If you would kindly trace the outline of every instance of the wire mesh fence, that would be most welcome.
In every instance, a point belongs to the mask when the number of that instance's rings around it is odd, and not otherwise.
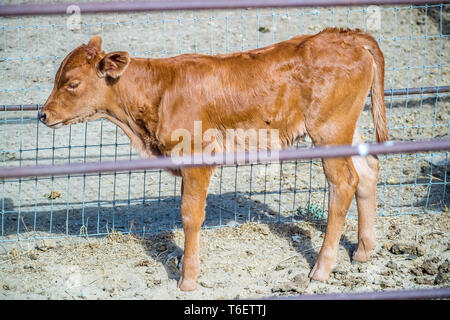
[[[378,41],[386,60],[385,88],[388,122],[391,139],[399,141],[421,140],[450,137],[449,94],[438,89],[450,83],[450,57],[445,53],[449,44],[449,4],[429,5],[260,9],[196,10],[83,15],[68,15],[1,17],[0,74],[1,103],[4,111],[0,130],[2,166],[17,166],[105,161],[138,158],[128,139],[119,128],[104,120],[70,126],[54,131],[38,123],[35,110],[27,110],[24,105],[42,104],[50,93],[56,71],[67,53],[94,35],[102,35],[105,51],[124,50],[135,56],[156,58],[188,53],[218,54],[258,48],[301,34],[311,34],[330,26],[356,28],[370,32]],[[113,229],[125,232],[152,232],[181,225],[179,215],[181,180],[161,170],[137,171],[3,180],[1,187],[1,240],[11,240],[85,234],[102,235]],[[217,227],[250,221],[271,222],[326,218],[327,187],[320,160],[299,160],[280,163],[223,166],[216,170],[209,189],[205,227]],[[446,211],[449,205],[448,152],[433,152],[382,156],[377,195],[378,215],[409,214]],[[365,141],[370,142],[374,140],[370,109],[367,105],[358,124]],[[298,147],[310,146],[310,140],[297,142]],[[348,215],[356,216],[356,206],[353,202]],[[10,105],[21,105],[18,111],[6,111]],[[394,95],[395,89],[404,89],[405,95]],[[426,87],[438,87],[433,91],[420,90]],[[408,88],[420,88],[412,92]]]

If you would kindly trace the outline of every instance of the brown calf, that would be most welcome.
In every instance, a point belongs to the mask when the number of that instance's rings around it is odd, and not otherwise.
[[[316,146],[361,143],[357,123],[369,91],[372,98],[372,110],[377,142],[388,140],[383,93],[384,85],[384,58],[375,40],[369,35],[358,30],[326,29],[315,35],[304,35],[260,49],[224,55],[209,56],[193,54],[161,59],[131,58],[127,52],[121,51],[106,54],[102,49],[101,37],[93,37],[89,42],[74,49],[63,61],[57,73],[53,90],[39,116],[42,122],[52,128],[99,118],[106,118],[120,127],[130,139],[133,146],[144,156],[169,155],[180,141],[171,139],[175,129],[182,129],[194,134],[194,121],[202,121],[202,130],[214,129],[224,137],[226,129],[278,129],[281,147],[290,146],[298,137],[308,134]],[[359,223],[358,246],[352,258],[358,261],[367,261],[375,244],[374,223],[376,204],[375,195],[379,163],[376,156],[323,159],[324,170],[329,186],[328,223],[323,244],[316,263],[309,275],[312,279],[326,281],[335,266],[338,247],[347,211],[356,193]],[[185,239],[184,257],[179,284],[180,290],[195,290],[199,273],[200,229],[205,217],[205,202],[213,167],[182,168],[172,173],[182,175],[182,200],[181,213]],[[194,152],[194,145],[187,152]]]

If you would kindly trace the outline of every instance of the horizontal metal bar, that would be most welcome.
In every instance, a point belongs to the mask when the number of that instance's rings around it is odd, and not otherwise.
[[[89,13],[126,12],[176,10],[215,9],[263,8],[290,7],[309,7],[332,6],[350,6],[373,5],[389,5],[412,4],[435,4],[446,3],[446,1],[432,0],[427,1],[413,0],[382,0],[378,1],[374,0],[211,0],[207,1],[201,0],[155,0],[151,1],[104,2],[80,3],[60,3],[6,5],[0,6],[0,16],[40,15],[55,14],[65,14],[73,12],[68,8],[74,5],[78,7],[83,14]]]
[[[384,93],[385,96],[396,95],[427,94],[432,94],[439,93],[450,92],[450,86],[438,86],[436,87],[425,87],[413,88],[393,89],[385,90]]]
[[[376,154],[409,153],[445,150],[450,150],[450,139],[440,140],[413,142],[395,142],[389,141],[384,143],[372,144],[329,146],[313,148],[289,149],[270,151],[227,153],[212,155],[204,155],[200,154],[178,157],[158,157],[147,159],[123,160],[59,165],[49,166],[5,167],[0,169],[0,179],[42,176],[48,176],[95,173],[100,172],[115,172],[137,170],[162,169],[178,169],[182,167],[195,167],[211,165],[223,165],[249,163],[259,163],[275,161],[286,161],[304,159],[329,158],[372,155]]]
[[[373,292],[351,293],[324,294],[292,296],[275,296],[263,298],[265,300],[407,300],[430,299],[443,299],[450,298],[450,287],[443,287],[445,288],[431,289],[421,289],[405,290],[385,291]]]
[[[413,88],[391,89],[385,90],[384,93],[385,96],[389,96],[394,95],[394,96],[405,95],[428,94],[443,93],[450,92],[450,86],[439,86],[435,87],[427,87]],[[0,105],[0,111],[34,111],[39,109],[41,105],[37,104],[25,104],[23,105]]]
[[[40,106],[39,104],[26,104],[22,105],[1,105],[0,107],[1,111],[34,111],[39,110]]]

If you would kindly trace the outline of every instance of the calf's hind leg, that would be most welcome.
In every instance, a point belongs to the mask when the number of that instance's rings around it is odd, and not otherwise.
[[[358,245],[357,249],[353,254],[353,260],[361,262],[367,262],[370,258],[370,252],[375,245],[375,222],[376,200],[376,191],[379,167],[379,161],[376,155],[370,155],[365,157],[352,157],[352,160],[359,177],[359,182],[356,191],[356,198],[358,213]],[[353,140],[353,144],[357,144],[362,143],[358,129],[356,129]]]
[[[329,187],[328,218],[325,236],[317,261],[310,273],[310,278],[320,281],[327,281],[329,276],[336,264],[337,255],[339,243],[343,229],[347,212],[354,196],[358,182],[358,175],[349,156],[344,158],[328,159],[323,159],[323,166]]]

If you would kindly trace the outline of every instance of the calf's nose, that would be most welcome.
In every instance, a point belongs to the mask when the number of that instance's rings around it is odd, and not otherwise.
[[[38,119],[43,123],[45,123],[46,118],[46,114],[44,113],[42,113],[38,111]]]

